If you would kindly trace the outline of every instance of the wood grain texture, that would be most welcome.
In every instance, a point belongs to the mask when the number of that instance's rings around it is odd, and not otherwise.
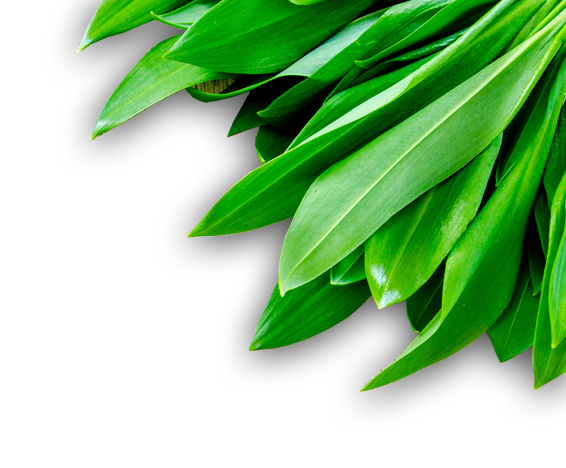
[[[161,207],[194,170],[197,163],[195,143],[183,141],[126,173],[105,177],[80,177],[81,214],[80,392],[224,392],[245,391],[228,387],[221,382],[216,361],[218,326],[220,315],[237,278],[232,276],[205,278],[188,278],[169,275],[161,270],[157,257],[156,240],[157,221]]]

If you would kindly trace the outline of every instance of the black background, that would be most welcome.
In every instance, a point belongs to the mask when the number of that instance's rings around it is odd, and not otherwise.
[[[395,358],[415,336],[406,320],[404,304],[378,311],[371,299],[354,315],[338,326],[305,342],[275,350],[249,352],[248,348],[256,324],[277,280],[277,267],[280,250],[289,222],[239,235],[211,238],[187,239],[186,235],[208,210],[237,180],[259,165],[254,148],[255,131],[251,131],[227,139],[226,134],[243,98],[207,104],[193,100],[186,92],[179,92],[91,143],[90,133],[97,116],[107,98],[140,57],[158,42],[179,32],[155,21],[127,33],[95,43],[75,57],[75,49],[98,2],[86,2],[74,7],[73,34],[66,34],[65,52],[71,65],[59,84],[75,90],[65,98],[65,134],[82,176],[106,176],[126,172],[180,141],[195,141],[198,154],[198,168],[161,210],[157,232],[159,262],[166,273],[181,276],[238,276],[238,280],[222,314],[218,338],[218,364],[222,382],[232,387],[252,389],[280,388],[301,385],[321,379],[330,379],[330,392],[344,391],[354,395],[365,381]],[[530,351],[500,366],[488,338],[484,336],[450,359],[393,385],[365,394],[384,402],[398,392],[403,392],[404,404],[410,412],[449,394],[470,402],[482,397],[493,399],[511,392],[533,392]]]

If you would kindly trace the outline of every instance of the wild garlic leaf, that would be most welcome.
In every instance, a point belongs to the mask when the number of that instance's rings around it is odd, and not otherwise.
[[[336,285],[341,285],[350,284],[354,282],[360,281],[366,278],[364,264],[364,246],[362,245],[341,261],[331,269],[331,284]]]
[[[89,25],[79,46],[79,53],[90,45],[103,39],[112,36],[122,33],[148,22],[152,20],[151,11],[160,14],[169,12],[187,3],[187,0],[102,0]]]
[[[334,326],[347,318],[366,302],[370,295],[369,289],[366,282],[359,282],[344,286],[334,286],[329,283],[329,276],[325,275],[297,289],[282,297],[276,287],[262,316],[259,321],[250,349],[255,350],[276,348],[289,345],[312,337]]]
[[[360,61],[356,61],[356,65],[364,69],[369,69],[375,66],[380,62],[395,54],[412,46],[437,37],[455,33],[459,29],[470,26],[478,19],[478,14],[483,14],[492,5],[497,2],[493,0],[455,0],[448,2],[438,3],[431,8],[414,19],[415,23],[405,27],[401,34],[378,45],[376,50],[370,57]]]
[[[190,3],[179,8],[171,12],[159,15],[151,11],[151,16],[158,21],[173,27],[186,30],[194,23],[207,13],[221,1],[219,0],[195,0]]]
[[[541,293],[545,264],[545,256],[543,252],[541,242],[534,218],[532,214],[527,227],[526,240],[527,256],[532,288],[533,295],[537,295]]]
[[[263,164],[274,159],[282,154],[297,135],[277,128],[272,125],[265,125],[260,128],[257,133],[255,145],[259,160]]]
[[[533,209],[533,211],[539,235],[544,256],[547,256],[549,241],[550,212],[548,203],[546,198],[545,191],[539,188]]]
[[[566,20],[566,11],[544,29],[430,105],[325,172],[312,184],[300,205],[283,244],[279,270],[280,285],[282,293],[306,283],[328,270],[365,241],[393,215],[425,192],[463,167],[488,146],[506,127],[520,108],[536,82],[561,45],[566,29],[559,35]],[[467,137],[472,132],[474,139]]]
[[[293,216],[306,191],[317,177],[335,163],[371,141],[386,130],[401,122],[471,76],[493,60],[501,52],[538,6],[538,2],[522,2],[518,5],[512,0],[503,0],[456,42],[405,78],[349,111],[273,161],[253,171],[236,184],[209,212],[189,236],[224,235],[247,231],[269,225]]]
[[[178,39],[174,37],[162,42],[149,51],[130,72],[110,97],[102,110],[93,130],[93,139],[103,134],[128,120],[152,105],[183,89],[196,84],[215,79],[229,78],[233,75],[207,70],[193,65],[170,61],[163,59],[163,53]]]
[[[548,154],[534,144],[530,151],[524,153],[489,199],[448,257],[444,281],[441,311],[401,355],[397,360],[368,383],[363,390],[367,390],[389,384],[449,357],[475,340],[492,326],[511,302],[517,279],[527,221],[541,181]],[[547,105],[545,100],[557,98],[554,92],[558,68],[553,62],[538,85],[533,97],[543,106]],[[552,43],[544,62],[553,57],[564,38],[559,35]]]
[[[392,217],[365,242],[365,270],[369,285],[378,308],[383,308],[405,300],[413,294],[431,277],[475,216],[479,207],[494,164],[501,146],[502,137],[500,134],[485,151],[457,173],[429,190]]]
[[[564,175],[556,191],[551,210],[550,239],[540,304],[537,320],[533,350],[533,369],[535,377],[535,389],[543,386],[566,372],[566,339],[558,343],[554,337],[560,335],[559,328],[553,331],[552,324],[557,322],[556,317],[551,317],[549,304],[550,300],[550,289],[551,277],[562,239],[566,231],[565,227],[566,221],[566,175]]]
[[[228,137],[235,135],[260,126],[266,125],[269,123],[257,115],[258,110],[265,108],[271,100],[272,96],[262,92],[261,88],[249,93],[232,124],[229,132]]]
[[[445,262],[443,262],[426,283],[419,288],[412,296],[408,297],[406,301],[407,315],[412,329],[417,333],[421,333],[440,311],[442,306],[442,289],[445,270]]]
[[[306,6],[296,6],[285,0],[225,0],[196,23],[182,36],[166,55],[167,59],[189,63],[203,67],[224,72],[257,74],[278,72],[289,66],[380,0],[358,0],[354,2],[344,2],[340,0],[328,0],[322,3]]]
[[[556,131],[553,140],[549,157],[543,178],[544,186],[546,192],[548,203],[551,204],[558,185],[563,175],[566,171],[566,106],[563,105]]]
[[[532,346],[534,339],[535,328],[540,300],[540,296],[534,296],[528,267],[523,261],[510,304],[504,311],[497,321],[487,332],[500,362],[505,362],[517,356]]]

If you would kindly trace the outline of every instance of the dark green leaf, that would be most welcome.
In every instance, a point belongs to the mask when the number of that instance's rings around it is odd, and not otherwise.
[[[531,347],[533,343],[540,296],[534,297],[528,266],[523,262],[510,303],[497,321],[488,331],[488,335],[491,341],[497,356],[500,362],[505,362],[515,357]]]
[[[543,252],[535,220],[533,216],[531,216],[527,228],[526,240],[528,263],[531,280],[533,295],[537,295],[541,293],[545,264],[545,256]]]
[[[445,269],[445,263],[443,262],[433,275],[429,279],[420,289],[406,300],[407,314],[412,328],[417,334],[423,331],[426,327],[440,311],[442,306],[442,288]]]
[[[312,337],[332,327],[347,318],[366,302],[370,295],[369,289],[366,282],[358,282],[354,284],[345,286],[331,286],[327,274],[281,297],[278,286],[274,290],[270,300],[258,324],[250,349],[254,350],[276,348],[289,345]]]
[[[279,129],[271,125],[265,125],[260,128],[256,137],[256,148],[259,158],[262,163],[265,163],[283,154],[289,145],[297,135]]]
[[[549,205],[551,204],[558,185],[563,175],[566,171],[566,106],[563,106],[552,145],[551,150],[543,178],[544,185]]]

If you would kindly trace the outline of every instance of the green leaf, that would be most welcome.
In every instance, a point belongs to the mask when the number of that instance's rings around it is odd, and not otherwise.
[[[185,33],[166,55],[167,59],[185,62],[215,70],[233,73],[245,73],[256,74],[277,72],[289,66],[326,39],[343,26],[353,20],[379,0],[358,0],[354,2],[344,2],[340,0],[331,0],[311,6],[296,6],[285,0],[225,0],[196,23]]]
[[[371,236],[365,243],[365,267],[369,285],[378,308],[383,308],[405,300],[417,291],[434,273],[475,216],[479,207],[494,164],[500,149],[502,138],[500,134],[485,151],[460,171],[434,187],[397,213]]]
[[[547,202],[545,193],[543,190],[539,189],[535,202],[533,210],[539,234],[542,248],[545,258],[547,255],[549,240],[549,236],[550,214],[548,202]]]
[[[491,327],[510,303],[518,276],[521,253],[527,222],[542,177],[548,154],[538,143],[538,134],[532,146],[521,157],[495,191],[448,257],[443,289],[442,310],[394,363],[375,377],[363,390],[374,388],[396,381],[448,357],[474,341]],[[554,61],[538,85],[532,97],[543,107],[547,105],[546,100],[555,100],[558,69]],[[553,56],[563,38],[559,34],[550,46],[549,57]]]
[[[545,264],[545,258],[534,218],[532,215],[528,224],[526,238],[528,264],[530,273],[533,295],[537,295],[541,293]]]
[[[282,297],[277,286],[257,326],[256,332],[249,350],[269,349],[286,346],[312,337],[332,327],[347,318],[366,302],[370,295],[369,289],[366,282],[358,282],[354,284],[345,286],[331,286],[328,276],[321,277]]]
[[[445,270],[445,261],[439,267],[423,286],[415,293],[406,300],[407,315],[412,328],[417,333],[421,333],[426,327],[440,311],[442,306],[442,288]]]
[[[495,4],[494,0],[452,0],[440,2],[425,2],[432,6],[416,17],[399,32],[391,36],[385,41],[377,45],[370,57],[356,63],[360,68],[369,69],[396,53],[415,45],[432,39],[436,37],[451,34],[464,27],[471,26],[478,18],[478,14],[483,14],[489,6]]]
[[[543,178],[544,185],[546,192],[548,203],[552,203],[556,189],[563,175],[566,171],[566,106],[563,106],[561,112],[555,135],[554,136],[552,145],[549,157]]]
[[[426,57],[418,61],[407,65],[397,70],[395,70],[353,87],[345,90],[334,96],[325,103],[301,131],[291,146],[291,148],[297,146],[335,121],[360,105],[369,99],[379,94],[408,76],[432,59],[434,57]]]
[[[551,210],[550,240],[544,277],[539,310],[537,320],[533,350],[533,367],[535,378],[535,388],[541,387],[566,372],[566,339],[557,344],[553,337],[552,323],[557,322],[556,317],[551,317],[549,305],[549,292],[553,269],[565,230],[566,216],[566,175],[564,175],[556,191]]]
[[[151,12],[151,16],[156,20],[173,27],[186,30],[187,29],[207,13],[221,1],[219,0],[195,0],[190,3],[169,13],[159,15]]]
[[[556,347],[563,341],[566,336],[566,226],[562,227],[563,232],[556,256],[550,279],[549,294],[549,306],[551,318],[551,325],[554,324],[553,331],[553,341],[552,346]]]
[[[219,94],[204,93],[193,88],[188,89],[189,93],[195,98],[204,102],[208,102],[226,99],[261,87],[274,86],[286,87],[284,91],[288,91],[301,83],[303,78],[307,79],[314,75],[327,75],[320,70],[327,70],[331,63],[330,69],[333,69],[343,61],[339,59],[337,64],[335,60],[344,54],[344,49],[349,50],[349,45],[378,18],[381,12],[377,12],[363,17],[347,25],[329,39],[284,70],[277,74],[253,75],[243,75],[231,86]]]
[[[363,38],[366,31],[379,20],[386,10],[382,10],[365,16],[349,24],[322,45],[315,49],[318,53],[331,57],[327,62],[307,78],[296,85],[277,99],[259,114],[263,117],[276,125],[281,122],[285,123],[295,114],[308,104],[316,101],[317,97],[327,91],[348,71],[353,61],[363,55],[368,48],[367,43]]]
[[[152,20],[151,12],[153,11],[159,14],[166,13],[179,7],[187,2],[187,0],[102,0],[89,25],[79,46],[78,52],[82,51],[90,45],[105,38],[122,33],[148,22]]]
[[[528,266],[523,262],[510,303],[495,324],[487,332],[498,358],[502,363],[515,357],[531,347],[533,343],[540,296],[534,297]]]
[[[225,235],[256,229],[288,218],[293,216],[307,189],[320,174],[335,163],[371,141],[378,135],[402,121],[481,69],[498,55],[539,5],[539,0],[517,4],[512,0],[504,0],[456,42],[444,50],[423,66],[396,84],[345,114],[334,127],[330,124],[281,156],[250,173],[233,187],[210,211],[189,236]]]
[[[284,241],[279,268],[280,286],[282,293],[306,283],[328,270],[361,244],[393,215],[425,192],[463,167],[488,146],[506,127],[520,108],[536,82],[561,45],[566,30],[559,34],[566,21],[566,10],[544,29],[427,107],[327,171],[314,182],[303,199]]]
[[[230,78],[231,75],[211,71],[192,65],[169,61],[162,58],[164,53],[177,38],[173,37],[162,42],[149,51],[137,64],[117,88],[104,106],[93,130],[93,139],[123,123],[154,104],[171,95],[183,89],[205,81],[216,79]]]
[[[287,132],[270,125],[265,125],[260,128],[256,137],[256,141],[255,145],[258,156],[262,164],[274,159],[284,153],[286,149],[296,136],[296,134]]]
[[[268,124],[269,123],[257,115],[258,110],[263,109],[271,100],[271,96],[262,92],[262,88],[251,91],[239,111],[229,131],[228,136],[229,137],[248,130]]]
[[[364,264],[364,246],[362,245],[341,261],[331,269],[331,284],[336,285],[342,285],[349,284],[366,279]]]

